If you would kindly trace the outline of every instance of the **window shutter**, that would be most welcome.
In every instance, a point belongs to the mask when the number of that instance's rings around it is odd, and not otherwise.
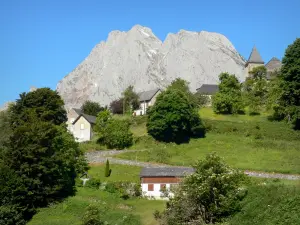
[[[153,191],[154,189],[154,185],[152,184],[148,184],[148,191]]]

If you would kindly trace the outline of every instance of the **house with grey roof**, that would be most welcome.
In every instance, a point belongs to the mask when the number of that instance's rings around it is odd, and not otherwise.
[[[169,196],[173,195],[171,188],[179,184],[184,177],[193,173],[194,173],[194,169],[190,167],[143,167],[140,173],[140,179],[142,191],[143,195],[150,198],[161,199],[165,198],[164,192],[165,190],[169,191]]]
[[[73,108],[68,111],[67,112],[67,119],[68,117],[67,125],[68,129],[73,135],[78,142],[90,141],[93,135],[93,127],[96,122],[96,117],[94,116],[88,115],[83,113],[80,109]]]
[[[161,93],[161,90],[157,88],[155,89],[138,93],[139,98],[140,106],[136,111],[135,109],[133,115],[137,116],[144,115],[146,114],[147,110],[148,107],[154,105],[155,101],[156,101],[156,97]]]
[[[282,64],[281,63],[281,62],[278,58],[274,57],[266,64],[264,64],[264,62],[260,54],[255,46],[254,46],[247,61],[245,65],[245,70],[246,74],[245,76],[246,78],[250,76],[250,71],[254,70],[252,69],[259,66],[265,66],[267,70],[267,79],[270,79],[272,73],[276,72],[274,71],[280,70]]]
[[[211,106],[211,100],[212,96],[216,94],[218,92],[219,88],[217,84],[203,84],[201,87],[196,89],[197,93],[201,94],[202,95],[207,96],[208,98],[207,106]]]

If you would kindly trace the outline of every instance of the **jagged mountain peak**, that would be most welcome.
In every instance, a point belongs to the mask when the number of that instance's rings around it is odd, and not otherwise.
[[[119,97],[124,89],[130,85],[134,86],[136,91],[142,91],[154,89],[158,87],[162,88],[166,86],[175,78],[180,77],[190,82],[191,91],[195,91],[202,83],[213,84],[218,82],[218,75],[223,71],[234,73],[243,81],[243,77],[244,61],[229,40],[223,35],[205,31],[197,32],[182,30],[175,34],[169,33],[163,43],[154,33],[150,28],[139,25],[135,25],[128,31],[114,31],[110,32],[106,41],[102,41],[94,47],[89,55],[69,74],[58,83],[57,89],[65,101],[67,107],[78,107],[86,100],[98,101],[102,104],[107,105],[113,100]]]

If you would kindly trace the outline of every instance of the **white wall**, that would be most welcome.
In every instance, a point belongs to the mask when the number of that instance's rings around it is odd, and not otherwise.
[[[145,115],[148,107],[151,106],[153,106],[155,102],[157,97],[161,92],[160,89],[152,98],[150,101],[146,102],[140,102],[140,106],[139,109],[135,110],[134,109],[134,113],[137,115],[135,116]]]
[[[76,141],[81,142],[88,141],[91,139],[92,133],[92,128],[90,123],[82,116],[76,121],[76,122],[73,126],[73,128],[69,130],[73,133],[73,134],[76,140]]]
[[[156,183],[152,185],[154,186],[153,191],[148,191],[148,183],[142,183],[141,186],[142,186],[142,190],[143,196],[156,199],[168,199],[162,196],[163,194],[160,190],[160,188],[161,184],[156,184]],[[170,184],[164,184],[166,185],[166,189],[169,190],[170,190]],[[172,196],[173,196],[173,193],[170,192],[169,195]]]

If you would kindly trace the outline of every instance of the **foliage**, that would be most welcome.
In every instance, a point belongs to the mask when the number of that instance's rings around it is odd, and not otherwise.
[[[245,175],[227,166],[219,157],[214,154],[209,154],[204,161],[200,161],[194,166],[195,172],[191,175],[187,176],[179,186],[178,190],[175,191],[174,196],[168,203],[166,209],[159,217],[160,223],[163,224],[173,225],[196,224],[209,224],[223,221],[223,219],[228,217],[240,210],[240,201],[246,196],[246,191],[241,188],[241,183],[244,179]]]
[[[99,189],[101,184],[101,183],[100,179],[94,178],[90,178],[92,179],[87,180],[85,185],[84,185],[85,187]]]
[[[49,88],[40,88],[32,92],[20,94],[20,99],[17,99],[16,104],[11,105],[10,109],[10,113],[11,118],[10,120],[10,124],[12,128],[16,127],[29,120],[30,115],[35,114],[40,120],[44,121],[51,122],[56,125],[65,124],[67,121],[67,117],[66,112],[64,108],[64,102],[56,91],[53,91]],[[28,112],[31,111],[31,113]]]
[[[268,90],[268,83],[266,77],[267,71],[265,67],[264,66],[261,66],[253,68],[253,70],[249,72],[251,76],[247,78],[244,84],[243,85],[243,89],[244,99],[246,106],[249,106],[250,115],[253,114],[251,115],[259,114],[265,106],[267,102]]]
[[[94,131],[97,132],[98,136],[98,140],[97,142],[101,144],[105,144],[104,141],[106,134],[106,132],[107,126],[109,122],[112,118],[112,117],[109,111],[107,109],[102,111],[97,115],[96,122],[96,123],[94,127]]]
[[[84,214],[82,220],[82,225],[102,225],[105,223],[101,220],[100,213],[101,213],[98,207],[94,205],[89,205]]]
[[[235,75],[231,75],[227,73],[221,73],[219,76],[220,83],[219,86],[219,91],[212,98],[212,104],[214,112],[218,114],[239,114],[244,113],[244,106],[242,101],[241,86],[241,85]]]
[[[108,158],[106,162],[105,173],[105,177],[109,177],[110,176],[112,171],[109,166],[109,161]]]
[[[114,182],[110,182],[106,183],[105,187],[105,191],[109,192],[110,193],[118,193],[121,198],[126,200],[132,197],[139,197],[142,195],[141,191],[141,187],[140,183],[136,183],[120,181],[116,181]]]
[[[204,127],[196,110],[190,103],[187,97],[183,92],[176,89],[167,89],[166,91],[161,93],[157,98],[155,104],[148,111],[148,116],[147,129],[149,134],[157,140],[159,141],[180,143],[188,141],[192,137],[202,137],[205,135],[205,131]]]
[[[10,136],[12,132],[11,127],[10,129],[9,119],[9,115],[10,115],[8,110],[4,111],[0,111],[0,149],[4,144],[4,143],[8,141]]]
[[[196,92],[194,95],[195,101],[198,107],[200,108],[206,106],[209,102],[210,100],[208,96],[206,95],[204,95],[200,93]]]
[[[280,84],[280,88],[283,90],[280,97],[278,106],[276,108],[275,112],[277,119],[281,115],[285,117],[292,124],[294,129],[299,130],[300,128],[300,38],[297,38],[293,44],[289,45],[285,52],[285,55],[282,60],[282,66],[280,76],[281,81]]]
[[[96,102],[90,101],[85,101],[83,105],[81,107],[81,111],[82,109],[83,113],[94,116],[97,116],[99,112],[103,111],[105,108],[100,106],[100,104]]]
[[[124,91],[122,95],[123,95],[124,105],[123,104],[124,110],[122,111],[128,112],[132,112],[130,111],[138,109],[140,104],[139,103],[139,97],[135,91],[134,93],[134,87],[132,86],[128,86],[130,87],[127,87],[125,91]]]
[[[123,111],[123,105],[124,99],[122,98],[118,98],[120,99],[115,100],[110,103],[110,109],[113,114],[121,114],[125,113]]]
[[[190,91],[189,87],[189,83],[185,80],[180,78],[176,78],[168,87],[167,89],[170,90],[176,90],[180,91],[186,95],[186,97],[191,105],[194,107],[201,106],[197,103],[199,103],[197,100],[195,95]]]
[[[20,99],[10,109],[10,114],[9,121],[12,126],[12,133],[0,156],[1,167],[2,165],[0,180],[1,189],[0,196],[1,205],[8,205],[9,209],[13,209],[12,213],[16,213],[15,221],[22,214],[22,220],[29,220],[35,211],[36,208],[45,206],[52,202],[70,195],[74,194],[75,179],[78,173],[81,173],[88,168],[87,164],[83,155],[73,137],[67,130],[65,124],[65,112],[62,108],[62,101],[57,93],[46,88],[43,88],[26,94],[22,94]],[[2,213],[6,213],[5,209]]]
[[[130,130],[130,125],[128,121],[124,120],[110,119],[105,129],[105,132],[103,138],[103,144],[104,144],[110,149],[115,149],[113,148],[119,149],[123,149],[129,147],[133,144],[133,136],[131,131]]]
[[[267,95],[267,99],[266,108],[267,110],[271,110],[275,108],[276,108],[277,104],[278,105],[280,97],[282,94],[282,89],[280,88],[280,84],[281,80],[279,77],[278,71],[277,74],[269,82],[269,89]],[[277,118],[273,118],[277,120],[279,119]]]

